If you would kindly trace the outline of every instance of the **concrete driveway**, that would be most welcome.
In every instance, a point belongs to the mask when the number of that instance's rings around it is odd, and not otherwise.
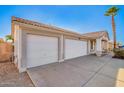
[[[88,55],[90,56],[86,56],[73,59],[65,61],[61,63],[55,63],[47,65],[31,68],[27,71],[31,79],[35,86],[42,87],[111,87],[120,86],[118,85],[124,86],[124,65],[124,60],[116,59],[111,58],[111,56],[108,56],[98,57],[94,55]]]

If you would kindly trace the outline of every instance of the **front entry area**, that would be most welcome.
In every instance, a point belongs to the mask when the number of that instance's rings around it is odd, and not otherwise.
[[[38,66],[51,63],[58,62],[58,38],[56,37],[40,36],[41,35],[27,35],[27,68]]]
[[[89,43],[90,47],[89,45],[90,49],[90,54],[94,54],[96,50],[96,40],[90,40],[90,45]]]

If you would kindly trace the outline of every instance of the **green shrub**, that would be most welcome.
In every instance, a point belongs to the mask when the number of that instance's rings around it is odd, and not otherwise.
[[[114,58],[119,58],[124,59],[124,48],[116,48],[114,49],[113,50],[114,54]]]

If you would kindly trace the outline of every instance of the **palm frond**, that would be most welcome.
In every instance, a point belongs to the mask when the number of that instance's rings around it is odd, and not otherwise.
[[[117,13],[120,9],[114,6],[113,6],[107,10],[105,14],[105,16],[113,16],[117,15]]]
[[[5,37],[6,41],[11,40],[13,40],[13,37],[10,35],[6,35]]]

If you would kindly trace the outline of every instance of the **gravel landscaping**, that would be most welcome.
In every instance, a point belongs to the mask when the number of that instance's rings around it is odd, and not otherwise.
[[[9,62],[0,62],[0,87],[33,87],[32,81],[30,79],[27,73],[25,73],[19,74],[18,71],[13,63]]]

